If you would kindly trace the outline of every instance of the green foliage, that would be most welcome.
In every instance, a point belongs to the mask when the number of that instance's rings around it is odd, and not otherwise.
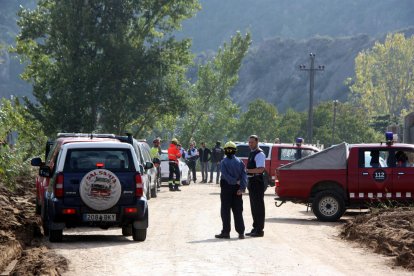
[[[185,75],[186,67],[191,61],[189,40],[176,41],[172,33],[179,28],[181,21],[192,16],[199,7],[197,0],[146,1],[128,0],[123,1],[113,0],[108,1],[98,0],[85,1],[81,0],[67,1],[40,0],[35,10],[22,9],[19,13],[20,18],[18,23],[22,30],[17,38],[16,51],[27,65],[22,77],[33,84],[33,93],[38,103],[28,103],[31,111],[44,125],[47,133],[52,134],[58,131],[83,132],[99,131],[106,132],[122,133],[129,128],[139,131],[153,124],[160,114],[178,114],[186,95],[185,91],[186,81]]]
[[[219,140],[225,140],[230,134],[236,122],[239,109],[237,105],[233,103],[229,93],[231,89],[238,81],[238,73],[243,59],[246,54],[251,43],[250,34],[248,33],[244,36],[238,32],[231,40],[229,44],[225,43],[214,58],[206,63],[198,65],[198,79],[190,88],[190,95],[188,109],[185,117],[178,121],[180,137],[185,146],[192,139],[198,141],[203,140],[207,142]]]
[[[29,174],[31,170],[30,162],[30,158],[37,155],[40,155],[43,149],[46,138],[40,130],[41,128],[40,124],[32,118],[25,107],[20,104],[18,100],[12,102],[3,98],[0,103],[0,181],[10,187],[14,187],[16,179],[19,177]],[[17,144],[11,146],[7,144],[7,136],[13,132],[18,134]]]
[[[236,134],[237,132],[236,140],[241,141],[245,141],[250,135],[255,134],[259,136],[260,141],[265,141],[272,142],[275,140],[279,121],[278,114],[277,110],[275,106],[261,99],[257,99],[249,104],[248,110],[241,115],[236,125]]]
[[[286,112],[281,118],[277,129],[275,138],[279,138],[280,142],[285,143],[293,143],[297,137],[306,137],[306,127],[307,117],[305,113],[301,113],[297,112],[292,109],[288,109]]]
[[[414,37],[406,39],[403,34],[388,34],[384,44],[377,42],[372,49],[360,53],[355,60],[355,83],[350,87],[352,92],[352,100],[363,108],[370,116],[386,115],[398,117],[407,110],[411,110],[414,106]]]
[[[348,103],[339,103],[337,106],[335,129],[335,134],[333,144],[337,144],[344,141],[350,143],[372,143],[381,141],[382,134],[376,131],[371,127],[369,126],[370,120],[365,111]],[[332,142],[332,132],[334,107],[332,102],[326,102],[316,106],[314,113],[314,140],[319,140],[321,144],[330,145]]]
[[[319,141],[320,144],[328,145],[340,143],[344,141],[350,143],[369,143],[381,141],[382,134],[369,126],[371,122],[365,111],[348,103],[341,103],[337,105],[335,128],[335,134],[332,142],[333,125],[334,107],[332,102],[324,102],[314,108],[314,141]],[[307,121],[307,113],[304,112],[300,113],[289,109],[282,117],[278,126],[277,137],[283,142],[289,143],[294,142],[296,137],[306,137]]]

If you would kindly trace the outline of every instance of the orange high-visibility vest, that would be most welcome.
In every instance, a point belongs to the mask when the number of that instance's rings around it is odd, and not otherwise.
[[[173,161],[177,162],[179,160],[177,159],[181,157],[181,154],[177,147],[178,146],[174,144],[170,144],[168,151],[168,157],[169,161]]]

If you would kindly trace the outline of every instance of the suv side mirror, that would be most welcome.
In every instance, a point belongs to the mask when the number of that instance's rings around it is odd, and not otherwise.
[[[31,159],[31,166],[40,166],[42,165],[42,161],[40,157],[36,157],[36,158]]]
[[[146,170],[150,169],[154,167],[154,164],[151,162],[146,162],[145,167]]]
[[[43,168],[42,166],[39,170],[39,175],[43,177],[50,177],[52,176],[52,172],[50,168],[51,167],[45,166]]]

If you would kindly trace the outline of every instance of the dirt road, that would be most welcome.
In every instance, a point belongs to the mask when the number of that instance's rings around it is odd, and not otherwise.
[[[265,197],[266,209],[265,237],[261,238],[247,238],[240,241],[233,230],[231,240],[217,240],[213,236],[221,231],[221,220],[219,216],[219,185],[203,184],[194,184],[182,187],[182,192],[167,192],[168,188],[163,186],[158,198],[150,200],[150,226],[146,241],[142,243],[134,243],[131,238],[121,237],[121,230],[78,229],[65,231],[64,243],[48,245],[69,260],[69,269],[65,274],[70,275],[178,275],[186,274],[201,275],[272,275],[281,273],[286,274],[315,275],[359,275],[410,274],[404,270],[391,267],[389,259],[360,248],[357,244],[349,243],[338,238],[339,227],[344,221],[337,223],[323,223],[316,221],[312,213],[306,213],[306,207],[301,205],[287,204],[280,208],[275,207],[273,202],[273,189],[268,189]],[[247,193],[244,197],[244,215],[247,231],[250,231],[252,222],[248,197]]]

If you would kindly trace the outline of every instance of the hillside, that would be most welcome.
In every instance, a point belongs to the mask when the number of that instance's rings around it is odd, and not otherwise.
[[[366,34],[372,36],[377,36],[392,31],[414,25],[414,6],[412,0],[345,0],[242,0],[200,0],[202,8],[195,17],[184,22],[183,29],[179,37],[192,37],[194,51],[216,50],[219,46],[238,30],[244,31],[248,29],[252,32],[253,43],[257,45],[270,38],[279,37],[297,39],[308,39],[318,35],[335,37],[354,36],[360,34]]]
[[[277,106],[279,111],[284,112],[288,107],[300,111],[307,110],[309,101],[309,72],[299,71],[299,65],[304,64],[309,68],[310,64],[309,53],[316,53],[315,66],[325,65],[325,70],[315,72],[315,78],[314,103],[336,99],[344,102],[348,97],[348,88],[344,83],[346,79],[354,75],[354,59],[360,51],[371,48],[376,41],[383,41],[384,37],[374,38],[367,35],[359,35],[354,37],[336,38],[317,37],[312,39],[299,41],[279,38],[266,41],[257,46],[252,48],[241,69],[239,82],[233,91],[232,96],[244,109],[249,102],[257,98],[262,98]],[[402,31],[407,36],[412,36],[414,32],[413,28]]]

